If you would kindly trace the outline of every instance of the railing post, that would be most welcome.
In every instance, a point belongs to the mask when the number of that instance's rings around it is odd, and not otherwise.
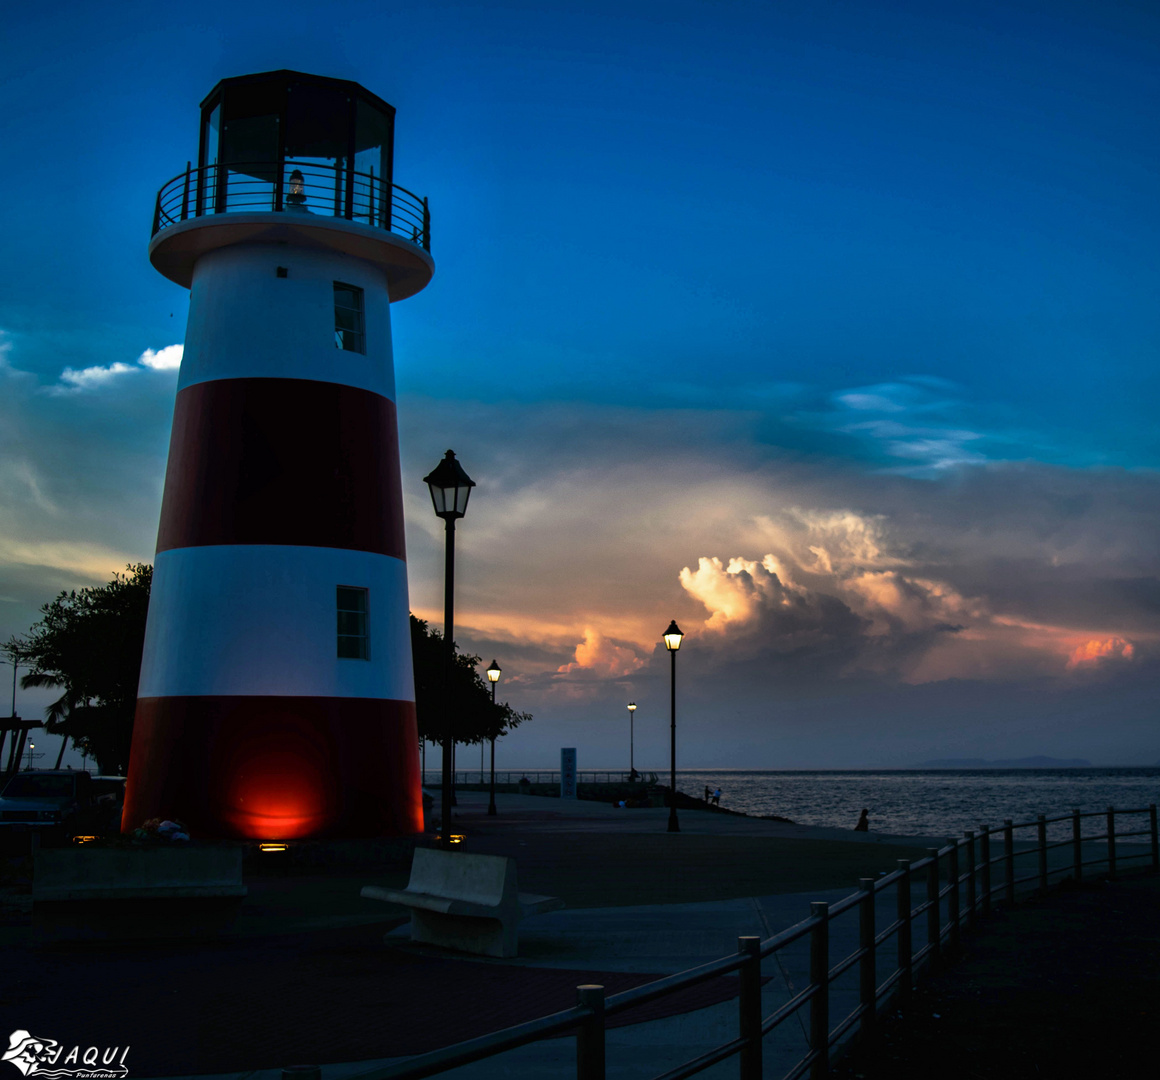
[[[1047,861],[1046,819],[1044,814],[1038,814],[1037,819],[1037,845],[1038,867],[1038,886],[1041,893],[1045,894],[1048,888]]]
[[[975,832],[968,829],[965,833],[967,860],[967,884],[966,903],[967,925],[969,930],[973,930],[976,924],[977,908],[976,877],[976,857]]]
[[[187,160],[187,167],[185,173],[181,218],[182,222],[188,219],[189,198],[191,179],[191,162]]]
[[[152,235],[156,235],[160,227],[161,203],[161,192],[159,189],[155,202],[155,209],[152,232]],[[13,737],[15,738],[15,733]]]
[[[582,1020],[579,1025],[576,1038],[577,1066],[577,1080],[605,1080],[605,1039],[604,1016],[605,1001],[604,986],[596,984],[582,984],[577,987],[577,1005],[592,1009],[592,1015]]]
[[[1116,874],[1115,816],[1115,809],[1110,805],[1107,809],[1107,831],[1108,853],[1108,880],[1115,880]]]
[[[1150,804],[1149,809],[1151,841],[1151,855],[1152,867],[1154,871],[1160,871],[1160,836],[1158,836],[1157,819],[1157,808],[1156,804]]]
[[[829,1074],[829,947],[828,936],[829,904],[825,902],[811,902],[811,916],[819,920],[811,932],[810,961],[810,981],[814,991],[810,1006],[810,1050],[814,1056],[811,1068],[811,1080],[825,1080]]]
[[[431,248],[430,225],[430,216],[428,203],[428,199],[425,195],[423,198],[423,232],[425,240],[424,247],[429,253]]]
[[[739,1070],[740,1080],[762,1080],[762,1032],[760,936],[739,936],[738,941],[738,952],[747,959],[739,971],[740,990],[739,995],[739,1036],[748,1043],[741,1051],[739,1057]]]
[[[1082,832],[1081,819],[1081,812],[1079,808],[1074,808],[1072,812],[1073,869],[1074,880],[1078,885],[1083,881],[1083,865],[1081,836]]]
[[[959,894],[960,878],[958,841],[951,844],[948,856],[948,868],[947,873],[950,889],[948,896],[948,906],[947,921],[949,929],[949,945],[952,955],[957,952],[960,934],[960,899]]]
[[[991,876],[990,827],[981,823],[979,827],[980,834],[981,914],[985,917],[990,914],[991,902]]]
[[[863,955],[860,962],[860,1003],[864,1010],[860,1025],[860,1032],[869,1034],[873,1029],[876,1018],[877,985],[876,970],[876,959],[875,878],[862,878],[859,882],[860,889],[865,894],[859,905],[859,945]]]
[[[1015,879],[1013,829],[1013,819],[1005,819],[1003,831],[1004,835],[1004,842],[1005,900],[1008,905],[1013,905],[1015,901]]]
[[[940,950],[940,911],[939,852],[937,848],[926,849],[931,860],[928,866],[926,886],[928,908],[927,913],[927,943],[933,960],[937,961]]]
[[[897,883],[896,906],[896,918],[899,924],[897,936],[897,963],[900,971],[899,990],[900,1004],[904,1005],[909,1001],[912,985],[913,952],[912,947],[912,916],[910,886],[910,860],[900,859],[897,863],[901,875]]]

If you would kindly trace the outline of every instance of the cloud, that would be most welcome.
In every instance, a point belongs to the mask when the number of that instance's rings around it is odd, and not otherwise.
[[[61,372],[59,392],[82,391],[89,390],[105,385],[118,376],[135,370],[133,366],[118,362],[105,366],[94,366],[79,370],[67,367]]]
[[[1135,649],[1133,645],[1121,637],[1116,636],[1105,639],[1090,639],[1072,651],[1066,665],[1069,670],[1085,666],[1093,666],[1112,659],[1131,661],[1135,655]]]
[[[183,355],[183,344],[174,344],[158,350],[146,349],[138,359],[137,363],[142,366],[156,370],[175,370],[179,368]]]
[[[172,371],[179,369],[183,353],[183,344],[174,344],[158,350],[146,349],[132,365],[118,361],[108,365],[97,365],[77,370],[67,366],[61,373],[58,383],[49,388],[49,392],[56,395],[69,394],[94,390],[110,384],[121,376],[142,370]]]
[[[640,669],[645,664],[632,647],[615,642],[589,627],[585,627],[583,641],[576,646],[574,660],[557,668],[557,674],[569,676],[597,676],[605,678],[622,678]]]

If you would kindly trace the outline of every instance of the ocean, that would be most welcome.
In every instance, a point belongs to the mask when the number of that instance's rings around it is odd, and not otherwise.
[[[1132,768],[1000,769],[846,771],[678,770],[678,790],[700,796],[705,787],[722,789],[721,806],[753,815],[780,815],[800,824],[853,829],[863,806],[869,810],[870,829],[878,832],[951,838],[982,825],[999,826],[1007,817],[1018,823],[1032,821],[1041,812],[1050,818],[1073,810],[1104,811],[1110,804],[1118,809],[1138,809],[1160,801],[1160,767]],[[1052,839],[1070,835],[1069,824],[1051,829]],[[1085,823],[1085,833],[1102,831],[1099,822]]]

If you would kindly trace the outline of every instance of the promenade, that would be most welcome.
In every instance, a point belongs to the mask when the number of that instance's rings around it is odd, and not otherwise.
[[[889,837],[752,819],[708,811],[681,811],[681,833],[665,832],[666,811],[513,795],[497,796],[499,817],[486,817],[486,794],[462,793],[455,823],[470,851],[515,857],[522,890],[563,897],[567,908],[522,923],[520,957],[511,961],[459,957],[409,943],[406,912],[359,896],[363,884],[405,885],[406,868],[312,870],[282,865],[274,854],[247,870],[248,895],[232,935],[219,941],[72,949],[33,949],[27,917],[11,912],[0,927],[3,1022],[72,1045],[131,1045],[130,1076],[241,1076],[277,1080],[284,1065],[321,1064],[325,1080],[340,1080],[391,1060],[427,1051],[569,1007],[579,983],[601,982],[611,994],[734,952],[738,935],[767,936],[806,917],[810,900],[836,900],[856,890],[858,879],[894,870],[898,858],[918,859],[947,837]],[[736,1035],[735,979],[722,978],[616,1018],[608,1033],[608,1077],[650,1077]],[[556,1038],[447,1074],[458,1077],[572,1077],[574,1041]],[[766,964],[762,1004],[769,1013],[809,982],[805,942]],[[805,1029],[795,1021],[766,1039],[768,1075],[780,1075],[805,1052]],[[856,923],[835,919],[831,956],[842,956],[856,945]],[[736,1064],[727,1062],[702,1075],[735,1076]]]

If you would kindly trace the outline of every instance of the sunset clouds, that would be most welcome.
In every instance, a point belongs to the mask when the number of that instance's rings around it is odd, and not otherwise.
[[[146,25],[129,9],[18,7],[0,44],[10,90],[0,272],[0,636],[26,631],[47,599],[152,557],[189,294],[154,271],[146,255],[156,191],[198,152],[198,103],[220,77],[285,67],[356,80],[397,107],[395,180],[430,200],[436,272],[429,289],[391,308],[411,609],[437,626],[443,621],[443,532],[421,479],[451,447],[478,485],[457,535],[456,635],[462,648],[502,664],[501,698],[536,715],[499,749],[511,766],[551,766],[561,746],[577,746],[583,768],[627,760],[626,702],[635,699],[638,764],[665,756],[670,663],[659,637],[673,617],[688,634],[677,661],[682,761],[727,766],[912,764],[927,758],[1050,755],[1117,763],[1160,761],[1160,428],[1160,326],[1154,92],[1160,15],[1149,5],[1089,5],[1061,20],[1043,10],[974,6],[691,5],[667,21],[638,1],[543,10],[433,3],[370,9],[339,48],[322,9],[277,19],[245,0],[229,11],[229,34],[158,7]],[[405,57],[383,54],[382,40],[413,42]],[[180,57],[152,47],[153,38],[183,41]],[[45,704],[32,690],[17,706],[31,715]]]

